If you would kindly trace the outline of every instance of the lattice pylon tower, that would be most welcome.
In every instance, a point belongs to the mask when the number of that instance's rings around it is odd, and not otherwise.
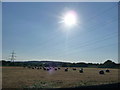
[[[11,62],[14,62],[16,56],[14,55],[17,53],[14,53],[14,50],[11,54],[11,58],[10,56]]]

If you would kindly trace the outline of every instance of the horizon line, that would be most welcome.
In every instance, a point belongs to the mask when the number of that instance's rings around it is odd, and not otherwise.
[[[112,60],[110,59],[106,59],[105,61],[101,62],[92,62],[82,61],[78,61],[74,62],[70,61],[58,60],[46,59],[41,59],[43,60],[39,59],[37,60],[33,59],[29,60],[25,59],[27,60],[14,60],[14,62],[23,62],[36,61],[47,61],[56,62],[60,62],[73,63],[97,63],[95,64],[100,63],[98,64],[103,63],[108,60],[111,60],[111,61],[119,64],[120,62],[116,62]],[[0,61],[5,60],[6,61],[10,61],[12,60],[7,60],[4,59],[0,60]]]

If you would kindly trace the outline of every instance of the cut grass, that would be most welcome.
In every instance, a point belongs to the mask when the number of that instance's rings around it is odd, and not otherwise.
[[[20,67],[3,67],[2,70],[2,87],[5,88],[67,88],[81,86],[97,85],[104,84],[117,83],[118,81],[118,69],[110,69],[111,72],[109,73],[104,72],[106,73],[104,75],[100,75],[99,72],[99,70],[103,70],[100,68],[84,68],[84,73],[79,73],[79,69],[78,67],[76,71],[73,71],[71,67],[69,68],[68,72],[65,72],[63,67],[62,66],[60,70],[50,72],[46,71],[45,71],[42,69],[39,70],[35,69],[31,69]],[[102,69],[105,70],[105,69],[106,68]]]

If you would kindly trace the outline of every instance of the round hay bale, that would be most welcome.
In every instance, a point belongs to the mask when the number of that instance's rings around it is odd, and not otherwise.
[[[83,70],[79,70],[80,73],[83,73]]]
[[[56,70],[57,70],[57,68],[53,69]]]
[[[49,68],[47,68],[47,71],[49,71]]]
[[[73,70],[76,70],[76,68],[73,68]]]
[[[106,72],[110,72],[111,71],[107,69]]]
[[[31,68],[34,69],[34,67]]]
[[[100,73],[98,74],[104,74],[104,71],[102,70],[98,72]]]
[[[45,66],[44,68],[43,66],[43,70],[46,70]]]
[[[66,73],[68,70],[68,68],[66,68],[65,71]]]

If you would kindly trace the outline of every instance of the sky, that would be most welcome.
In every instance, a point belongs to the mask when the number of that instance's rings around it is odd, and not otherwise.
[[[16,61],[33,60],[55,60],[60,61],[81,62],[91,62],[100,63],[105,61],[109,59],[115,62],[118,62],[118,7],[117,2],[75,2],[77,3],[69,2],[15,2],[17,3],[11,2],[3,2],[2,5],[2,58],[6,60],[10,57],[10,53],[14,50],[16,54]],[[72,27],[68,27],[63,23],[59,23],[62,21],[63,15],[67,12],[72,10],[77,13],[77,23],[78,24]]]

